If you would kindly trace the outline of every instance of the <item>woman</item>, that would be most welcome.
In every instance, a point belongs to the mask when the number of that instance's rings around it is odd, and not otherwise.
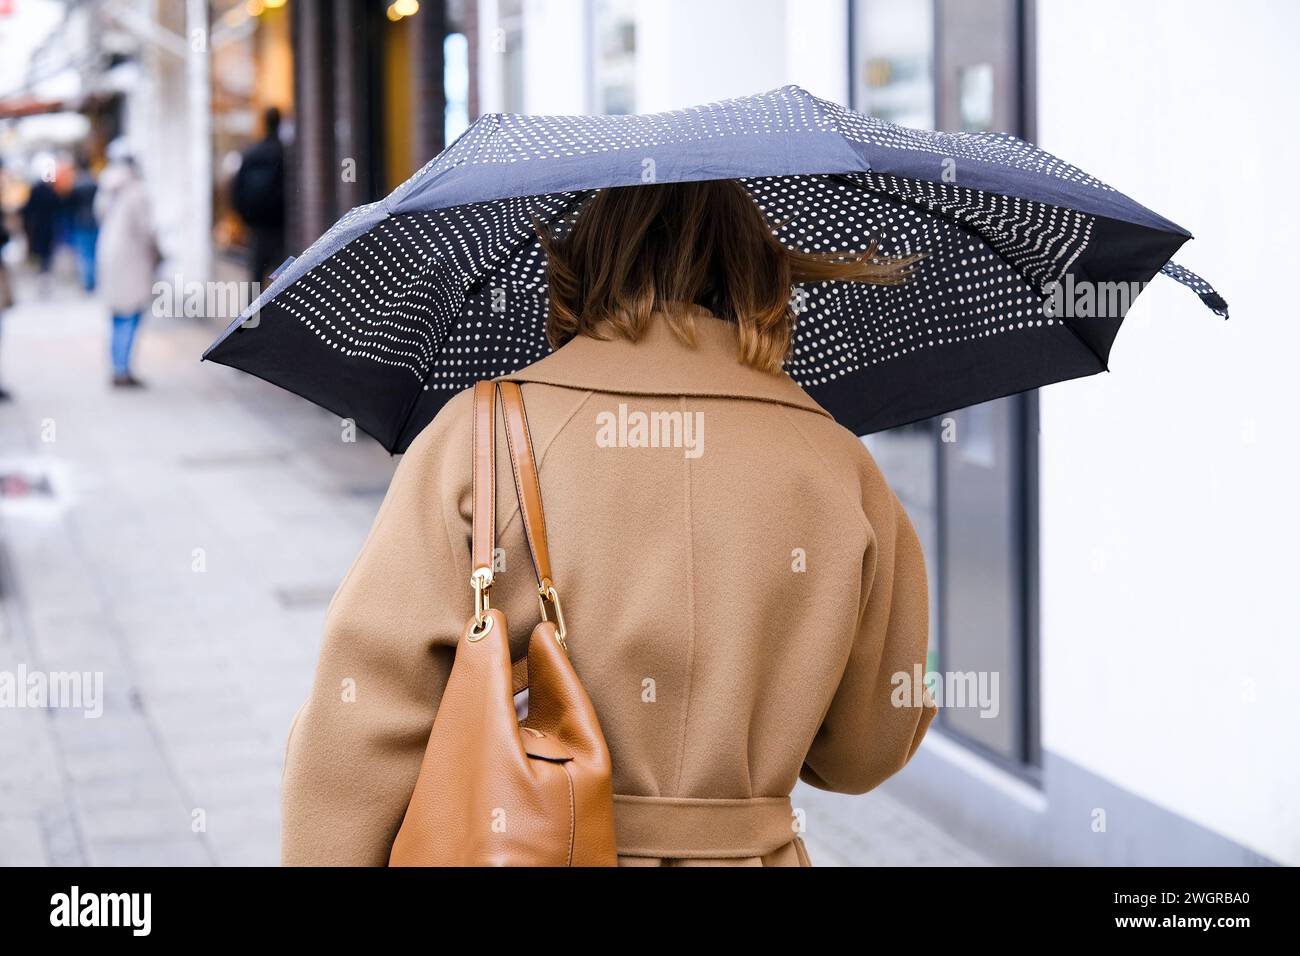
[[[131,358],[139,325],[154,296],[154,276],[161,258],[156,240],[150,201],[134,160],[121,146],[110,147],[114,162],[104,173],[94,201],[94,210],[100,229],[96,250],[96,270],[100,295],[108,306],[111,317],[110,357],[113,387],[138,388],[143,384],[131,373]]]
[[[0,346],[3,341],[3,325],[5,312],[12,308],[15,303],[10,276],[4,258],[4,250],[10,239],[10,235],[5,222],[6,213],[3,204],[3,197],[5,192],[4,171],[0,165]],[[0,402],[5,402],[12,398],[9,392],[0,384]],[[4,380],[0,376],[0,383]]]
[[[555,577],[563,590],[571,659],[592,700],[611,752],[621,864],[809,865],[787,798],[798,778],[826,790],[861,794],[900,769],[915,751],[935,711],[928,697],[895,706],[893,679],[924,663],[928,629],[926,584],[921,547],[904,511],[859,439],[833,421],[781,368],[792,343],[791,285],[833,279],[883,283],[904,282],[912,262],[873,255],[808,255],[784,249],[745,190],[732,180],[603,190],[590,200],[565,238],[544,234],[550,276],[550,356],[506,378],[521,382],[539,466]],[[471,396],[456,396],[414,442],[399,467],[366,544],[332,601],[314,688],[290,729],[284,785],[282,858],[286,864],[385,864],[405,811],[467,612],[471,499]],[[510,623],[512,651],[521,656],[538,610],[509,469],[498,469],[497,521],[507,566],[494,592]],[[669,422],[659,439],[619,423]],[[509,460],[498,428],[498,461]]]

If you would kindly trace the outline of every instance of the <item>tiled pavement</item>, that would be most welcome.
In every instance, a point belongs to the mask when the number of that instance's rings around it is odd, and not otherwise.
[[[0,864],[273,864],[277,857],[277,794],[285,731],[310,682],[325,604],[363,540],[395,462],[368,439],[344,443],[337,418],[249,377],[197,361],[216,329],[197,320],[145,319],[137,368],[150,387],[135,393],[107,387],[106,322],[95,303],[61,288],[47,302],[32,302],[33,288],[23,285],[28,301],[5,316],[0,334],[0,375],[16,398],[0,410],[0,671],[103,671],[103,716],[90,720],[77,711],[0,707]],[[815,864],[980,864],[985,862],[884,793],[846,799],[800,787],[794,803],[807,812],[806,841]]]

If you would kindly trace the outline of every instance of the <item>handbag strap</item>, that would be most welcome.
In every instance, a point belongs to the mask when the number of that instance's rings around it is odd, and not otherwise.
[[[567,629],[557,588],[551,576],[552,572],[539,476],[520,384],[503,380],[499,385],[505,415],[507,440],[522,521],[536,577],[540,613],[543,621],[553,620],[548,613],[548,603],[553,609],[557,640],[562,648],[566,649]]]
[[[504,381],[499,383],[516,490],[527,542],[539,588],[543,589],[551,581],[551,569],[540,483],[521,388],[517,382]]]
[[[495,518],[495,433],[497,392],[501,396],[514,481],[526,540],[536,577],[540,612],[543,620],[549,620],[548,603],[552,608],[560,642],[564,647],[567,631],[557,589],[553,580],[539,477],[521,387],[515,382],[481,381],[475,384],[473,418],[473,486],[472,497],[471,584],[475,592],[476,621],[481,627],[488,605],[488,592],[494,580]]]
[[[479,381],[475,386],[473,395],[472,486],[471,585],[475,593],[475,620],[478,627],[484,627],[484,613],[488,607],[488,591],[494,580],[495,522],[495,444],[496,388],[492,381]]]

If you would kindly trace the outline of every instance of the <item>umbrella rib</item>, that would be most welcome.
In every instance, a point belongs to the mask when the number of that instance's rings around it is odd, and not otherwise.
[[[434,363],[432,362],[422,381],[420,391],[417,391],[408,404],[407,408],[399,423],[392,444],[395,448],[406,429],[423,393],[428,387],[429,379],[433,371]],[[536,235],[531,232],[527,232],[507,248],[492,264],[493,269],[520,249]],[[564,215],[589,194],[592,190],[578,190],[570,201],[565,204],[550,217],[548,221],[553,222]],[[466,299],[472,289],[481,284],[490,275],[492,270],[487,269],[477,282],[466,289]]]
[[[924,214],[937,217],[949,223],[961,232],[976,239],[992,252],[998,259],[1041,298],[1041,293],[1034,282],[1020,269],[1007,259],[981,234],[958,220],[950,214],[942,210],[931,209],[913,200],[869,187],[850,178],[846,174],[832,173],[831,177],[847,183],[859,189],[890,199]],[[1087,340],[1083,338],[1071,324],[1062,317],[1061,324],[1068,329],[1085,348],[1095,356],[1103,370],[1109,371],[1108,363]]]
[[[654,153],[674,184],[701,178],[715,186],[738,181],[768,218],[771,235],[813,255],[837,247],[836,259],[921,253],[913,283],[897,289],[838,281],[806,282],[787,369],[839,421],[861,434],[1107,369],[1118,331],[1159,262],[1215,311],[1227,308],[1214,290],[1172,263],[1187,232],[1096,178],[1033,144],[1001,132],[953,133],[901,127],[791,86],[663,113],[622,116],[540,116],[498,112],[481,115],[385,197],[349,210],[227,326],[203,358],[240,369],[350,417],[397,455],[469,384],[510,374],[555,350],[548,338],[554,263],[546,251],[585,218],[592,195],[642,186],[645,177],[626,153]],[[1079,283],[1095,308],[1055,309],[1061,280]],[[259,308],[267,314],[263,333],[232,338]],[[962,164],[956,182],[936,173],[941,157]]]

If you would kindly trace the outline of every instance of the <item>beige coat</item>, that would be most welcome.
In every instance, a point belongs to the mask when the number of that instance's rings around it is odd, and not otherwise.
[[[101,226],[96,246],[96,271],[99,295],[113,315],[126,315],[148,311],[155,296],[154,288],[155,276],[160,259],[148,193],[138,174],[131,167],[115,166],[105,171],[95,200],[95,212]]]
[[[699,318],[697,348],[684,346],[659,322],[642,342],[579,338],[509,378],[522,382],[539,466],[556,581],[567,618],[570,656],[594,703],[611,751],[620,861],[625,864],[693,863],[809,865],[788,796],[798,777],[822,789],[865,792],[904,767],[936,712],[927,697],[895,700],[892,679],[923,664],[927,640],[927,589],[922,554],[913,527],[861,441],[839,425],[785,374],[762,373],[736,362],[733,326],[708,316]],[[404,455],[368,539],[330,606],[314,688],[290,730],[283,790],[283,861],[287,864],[384,864],[407,804],[461,630],[470,614],[471,393],[455,396]],[[509,468],[498,468],[498,525],[506,566],[492,592],[507,614],[514,654],[522,654],[538,611]],[[637,412],[682,413],[649,419],[666,430],[644,429]],[[498,462],[508,462],[503,426],[498,427]]]

